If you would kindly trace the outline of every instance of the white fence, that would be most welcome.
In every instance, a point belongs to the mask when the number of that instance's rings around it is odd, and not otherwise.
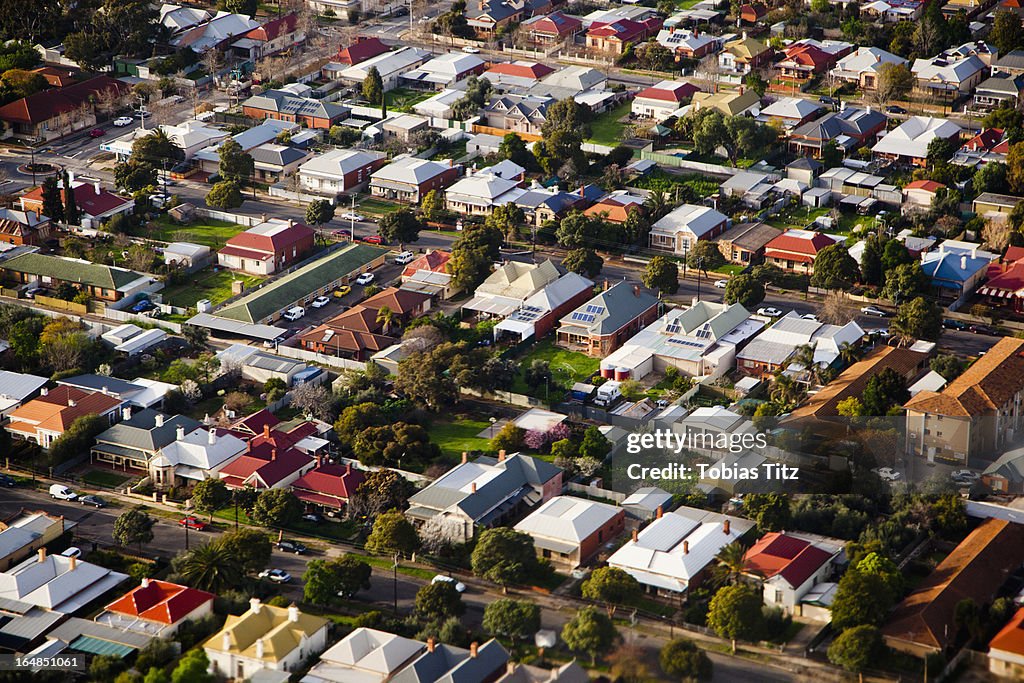
[[[104,312],[103,317],[120,322],[135,322],[142,323],[147,326],[153,326],[167,330],[180,335],[182,331],[182,325],[174,322],[156,319],[142,315],[107,307]]]
[[[601,498],[613,501],[620,504],[628,497],[628,494],[607,489],[593,485],[586,485],[573,482],[568,482],[567,487],[568,491],[575,493],[581,493],[594,498]]]
[[[302,349],[285,346],[279,346],[273,353],[278,355],[298,360],[325,365],[335,368],[350,370],[365,371],[366,367],[366,363],[337,357],[332,355],[316,353]]]
[[[265,221],[264,217],[258,216],[251,216],[215,210],[207,208],[197,208],[195,213],[199,216],[215,220],[219,220],[233,223],[247,227],[252,227]]]

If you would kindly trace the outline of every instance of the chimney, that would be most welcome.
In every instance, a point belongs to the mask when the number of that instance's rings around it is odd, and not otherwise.
[[[749,37],[748,36],[747,31],[743,31],[742,34],[742,39],[745,40]]]
[[[288,608],[288,618],[289,622],[297,623],[299,619],[299,609],[293,601]]]
[[[68,401],[68,407],[75,407],[76,405],[76,401],[73,399],[69,398]]]
[[[639,297],[640,295],[640,287],[634,284],[633,288],[633,292],[635,297]]]
[[[470,648],[470,657],[474,658],[477,657],[478,647],[478,643],[476,642],[472,642]]]
[[[476,493],[477,491],[477,484],[475,481],[471,483],[471,493]]]
[[[45,387],[44,386],[41,390],[41,396],[47,396],[48,394],[48,389]]]
[[[130,407],[124,407],[122,410],[122,419],[127,421],[131,419],[132,413]]]
[[[580,197],[584,197],[585,195],[585,189],[583,185],[581,185],[578,191]]]
[[[94,185],[94,189],[95,193],[97,196],[101,195],[101,190],[99,181],[95,181],[93,185]]]
[[[38,548],[38,552],[37,561],[40,563],[44,562],[46,558],[47,554],[46,547]]]
[[[222,651],[230,651],[231,647],[231,642],[230,631],[224,631],[222,637]]]
[[[262,659],[264,656],[264,642],[262,637],[256,639],[255,644],[255,657],[258,659]]]
[[[146,588],[149,586],[150,580],[148,577],[143,577],[141,581],[141,586],[142,588]]]
[[[294,223],[293,219],[291,218],[289,218],[287,222],[288,227],[293,227]]]
[[[352,471],[352,467],[351,463],[347,463],[345,469],[345,473],[346,475],[350,475]]]
[[[603,290],[606,291],[609,289],[610,284],[608,280],[606,279],[603,284]]]
[[[155,427],[163,427],[165,422],[165,417],[162,413],[158,413],[155,417]]]
[[[730,520],[727,519],[723,521],[723,531],[726,535],[730,534]]]
[[[975,246],[971,248],[971,258],[973,259],[977,257],[977,247]]]
[[[462,464],[466,464],[468,461],[468,453],[464,451],[461,455],[462,455],[461,462]]]
[[[663,506],[659,505],[656,510],[656,518],[660,520],[663,516]]]
[[[498,461],[502,463],[505,459],[506,455],[506,451],[504,449],[500,449],[498,455]]]
[[[271,461],[276,461],[277,454],[277,450],[276,448],[272,448],[271,453]]]
[[[110,394],[109,389],[109,387],[105,386],[104,385],[101,389],[101,393],[105,395],[109,395]]]
[[[316,467],[319,469],[322,465],[322,458],[321,454],[318,453],[316,456]]]
[[[435,649],[435,640],[432,636],[427,639],[427,646],[428,652],[433,653]]]
[[[450,158],[448,161],[449,168],[453,168],[454,162],[454,160]]]
[[[739,87],[739,95],[743,95],[744,93],[744,87],[745,86],[741,85]]]
[[[68,183],[71,184],[74,182],[75,178],[74,172],[70,171],[68,171]]]
[[[185,437],[185,431],[183,425],[178,425],[176,431],[176,440],[183,440]]]
[[[73,556],[69,558],[69,571],[73,571],[76,569],[77,565],[77,558]]]
[[[270,436],[270,428],[269,424],[264,424],[263,430],[263,434],[264,438],[269,438]]]
[[[250,609],[253,614],[259,614],[261,607],[261,601],[258,597],[254,597],[249,600]]]
[[[683,544],[683,553],[684,555],[689,553],[689,541],[684,539]]]
[[[217,438],[216,435],[215,430],[211,428],[208,433],[208,444],[212,445],[216,443]]]
[[[638,543],[638,530],[634,529],[632,531],[632,542],[636,543],[637,541]]]
[[[510,658],[507,663],[506,670],[507,674],[514,674],[517,668],[517,665],[515,661]]]
[[[962,270],[966,270],[967,266],[967,257],[966,255],[962,255],[960,261],[960,266]]]

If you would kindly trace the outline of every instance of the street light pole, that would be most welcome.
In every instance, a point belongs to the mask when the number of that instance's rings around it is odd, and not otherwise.
[[[394,556],[393,571],[393,609],[395,614],[397,614],[397,570],[398,566],[399,554],[395,552]]]

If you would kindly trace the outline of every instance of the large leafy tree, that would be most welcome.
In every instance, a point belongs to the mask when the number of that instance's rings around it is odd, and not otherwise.
[[[372,105],[382,104],[384,97],[384,91],[382,78],[377,68],[373,65],[367,72],[367,74],[362,83],[362,93],[364,98]]]
[[[765,286],[752,275],[747,273],[743,273],[728,279],[725,290],[725,302],[730,303],[738,303],[749,310],[759,305],[765,298]]]
[[[239,186],[236,182],[230,181],[223,181],[215,184],[205,198],[208,205],[218,209],[226,210],[241,207],[243,200]]]
[[[922,339],[934,341],[940,336],[942,328],[942,309],[922,297],[918,297],[899,306],[891,325],[892,331],[905,339]]]
[[[270,537],[264,532],[251,527],[239,527],[241,528],[227,532],[216,541],[226,549],[234,559],[240,563],[244,572],[252,574],[260,572],[270,564],[272,553],[272,546]]]
[[[351,598],[361,589],[369,589],[372,570],[369,564],[357,558],[347,555],[331,560],[313,560],[308,563],[306,571],[303,576],[303,596],[306,601],[319,605],[329,605],[338,597]]]
[[[321,226],[331,221],[335,214],[335,207],[331,202],[325,199],[318,199],[311,202],[307,207],[305,217],[307,223],[316,226]]]
[[[1021,19],[1013,10],[1003,9],[996,12],[987,40],[994,44],[1003,56],[1014,50],[1024,47],[1024,33],[1021,29]]]
[[[109,423],[106,418],[95,414],[89,414],[75,418],[65,431],[51,444],[48,454],[49,462],[54,465],[66,462],[87,452],[94,445],[96,436],[109,428]]]
[[[663,294],[675,294],[679,287],[679,270],[676,263],[661,255],[656,255],[649,261],[641,278],[643,285],[651,289],[656,289]]]
[[[869,666],[874,659],[882,642],[877,628],[870,625],[861,625],[843,631],[830,645],[827,652],[830,662],[850,672],[859,673]]]
[[[471,556],[473,573],[502,586],[506,592],[509,585],[524,582],[536,570],[538,563],[532,537],[503,526],[483,531],[480,535]]]
[[[153,540],[152,528],[156,521],[140,507],[135,507],[121,514],[114,522],[112,534],[115,541],[122,546],[127,546],[131,544],[138,544],[140,551],[143,544]]]
[[[566,255],[562,262],[563,267],[573,272],[589,277],[594,277],[598,275],[603,267],[604,261],[593,249],[585,248],[579,248],[571,251]]]
[[[453,582],[447,581],[439,581],[425,585],[418,590],[415,599],[415,610],[420,619],[427,621],[440,622],[452,617],[460,617],[465,611],[465,606]]]
[[[536,633],[540,628],[540,606],[530,601],[502,598],[489,603],[485,608],[482,625],[485,632],[493,636],[501,636],[518,640],[525,639]]]
[[[731,641],[733,652],[735,652],[737,640],[752,640],[759,634],[763,622],[762,607],[762,599],[760,593],[750,586],[739,584],[722,587],[711,600],[707,617],[708,624],[718,635]]]
[[[585,169],[587,165],[581,142],[591,135],[589,123],[593,113],[588,106],[579,104],[572,98],[566,98],[547,107],[545,121],[542,127],[542,140],[535,143],[534,150],[539,162],[546,172],[553,174],[567,161],[572,161],[577,169]]]
[[[115,166],[114,171],[114,177],[115,185],[123,191],[133,194],[155,187],[158,181],[157,171],[151,164],[130,160]]]
[[[886,368],[878,374],[870,378],[860,398],[866,415],[873,416],[881,416],[886,415],[891,407],[904,403],[910,396],[906,386],[906,379],[892,368]]]
[[[884,275],[882,264],[883,245],[877,236],[872,235],[867,238],[861,258],[860,267],[860,281],[865,284],[872,285],[881,285],[883,281]]]
[[[562,639],[571,650],[588,653],[595,664],[599,653],[607,652],[619,637],[611,618],[606,614],[593,607],[584,607],[576,612],[575,616],[562,628]]]
[[[671,641],[661,649],[659,656],[659,662],[662,669],[665,673],[678,679],[689,680],[707,680],[712,678],[712,663],[704,651],[699,648],[694,641],[684,638],[678,638]]]
[[[928,279],[922,269],[920,262],[904,263],[886,274],[883,296],[897,303],[911,299],[925,292],[928,287]]]
[[[254,161],[251,155],[243,149],[239,143],[228,137],[221,145],[218,151],[219,161],[219,174],[226,181],[232,181],[241,186],[245,184],[252,178],[255,168]]]
[[[372,530],[366,542],[365,547],[368,552],[379,554],[397,554],[410,555],[418,549],[419,539],[415,529],[402,513],[397,511],[391,511],[378,516],[373,524]]]
[[[698,240],[688,252],[686,258],[688,266],[695,269],[700,269],[704,271],[712,270],[725,264],[725,259],[718,247],[717,243],[706,240]]]
[[[744,500],[744,514],[750,519],[755,521],[760,532],[779,531],[787,527],[791,518],[789,498],[779,493],[768,493],[764,494],[749,494]]]
[[[408,507],[408,499],[414,491],[413,485],[398,473],[387,469],[381,469],[369,473],[350,498],[347,510],[349,517],[372,519],[389,510],[403,510]]]
[[[639,596],[642,588],[635,578],[622,569],[611,567],[603,567],[594,570],[589,578],[582,583],[581,590],[583,597],[593,600],[604,602],[610,615],[614,613],[615,606],[627,603]]]
[[[859,271],[858,264],[850,255],[845,245],[837,243],[827,246],[819,251],[814,260],[811,281],[813,286],[829,290],[836,290],[847,289],[859,278]]]
[[[855,568],[847,571],[839,581],[832,607],[832,624],[835,629],[843,630],[862,625],[879,626],[884,620],[896,597],[889,579],[884,574],[859,570]]]
[[[905,245],[901,242],[897,240],[887,240],[884,245],[881,260],[883,273],[888,273],[893,271],[900,265],[913,262],[914,258],[910,254]]]
[[[270,527],[281,527],[286,526],[296,520],[302,512],[302,504],[289,489],[269,489],[260,492],[255,504],[250,514],[253,521],[263,526]]]
[[[525,215],[521,207],[511,202],[509,202],[495,207],[491,214],[486,219],[485,224],[493,229],[502,233],[506,240],[511,240],[519,237],[519,231],[520,225],[525,221]]]
[[[466,226],[461,236],[453,244],[448,269],[455,287],[468,291],[475,289],[489,274],[493,263],[498,260],[503,239],[502,233],[492,227],[476,225]]]
[[[200,482],[193,488],[192,501],[198,511],[210,514],[211,523],[213,513],[230,503],[231,495],[224,481],[218,478],[210,478]]]
[[[404,208],[399,210],[386,214],[379,219],[378,223],[380,236],[387,242],[396,241],[403,244],[416,241],[419,237],[419,233],[422,228],[422,224],[413,209]]]

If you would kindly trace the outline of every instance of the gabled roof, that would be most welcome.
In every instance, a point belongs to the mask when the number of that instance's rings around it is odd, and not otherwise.
[[[566,542],[577,546],[622,513],[622,509],[608,504],[568,496],[557,496],[548,500],[515,526],[515,530],[534,536]]]
[[[372,173],[371,177],[373,181],[389,181],[418,186],[450,170],[451,166],[434,161],[412,157],[405,157],[396,160]]]
[[[666,101],[672,103],[682,103],[692,98],[695,93],[700,91],[700,88],[690,83],[683,81],[674,81],[664,80],[637,93],[636,98]]]
[[[660,219],[652,226],[652,230],[666,234],[675,234],[686,229],[699,239],[728,220],[727,216],[709,207],[690,204],[684,204],[676,208]]]
[[[762,54],[771,50],[769,46],[751,37],[743,37],[726,43],[723,47],[724,51],[730,52],[737,57],[743,59],[753,59]]]
[[[442,250],[432,250],[420,256],[406,266],[403,272],[403,277],[410,277],[415,274],[418,270],[427,270],[433,272],[447,272],[447,264],[451,256],[449,252]]]
[[[175,624],[205,603],[213,600],[216,596],[211,593],[164,581],[153,579],[144,579],[142,584],[105,607],[107,611],[168,625]]]
[[[899,56],[876,47],[859,47],[857,50],[839,60],[836,67],[837,70],[855,73],[872,72],[877,72],[884,63],[907,64],[907,60]]]
[[[793,256],[797,257],[790,260],[799,260],[807,262],[812,262],[819,251],[836,243],[835,239],[823,233],[812,231],[794,229],[789,230],[768,242],[765,246],[766,254],[773,252],[784,254],[787,259]]]
[[[578,31],[582,26],[582,22],[575,17],[567,15],[560,11],[556,11],[546,16],[539,16],[529,19],[523,23],[523,27],[528,27],[530,31],[543,34],[557,36],[563,36],[574,31]]]
[[[99,93],[115,91],[120,95],[126,94],[130,89],[129,85],[106,76],[97,76],[88,80],[58,88],[54,88],[33,94],[0,107],[0,120],[13,123],[38,124],[51,120],[59,114],[73,111],[84,104],[91,103]]]
[[[986,269],[990,263],[990,259],[979,256],[973,256],[969,254],[947,251],[940,249],[940,251],[923,253],[921,266],[926,276],[935,280],[964,283],[981,270]]]
[[[1024,657],[1024,607],[1018,609],[1010,620],[993,638],[989,644],[990,657],[997,653],[997,659],[1003,653]]]
[[[962,374],[951,382],[940,392],[922,391],[908,401],[904,407],[911,410],[950,416],[974,416],[991,414],[998,408],[1004,405],[1018,392],[1024,389],[1024,340],[1010,337],[1002,337],[993,347]]]
[[[771,241],[782,234],[781,230],[765,223],[757,222],[755,223],[743,223],[735,225],[718,237],[719,242],[730,242],[734,245],[750,251],[760,251]]]
[[[243,36],[249,39],[264,42],[272,41],[281,36],[295,32],[298,24],[298,13],[292,12],[288,14],[271,19],[262,25],[247,32]]]
[[[391,49],[376,37],[368,38],[360,36],[355,43],[344,48],[339,49],[338,57],[338,61],[344,64],[355,65],[389,51]]]
[[[360,470],[352,468],[350,465],[326,464],[309,471],[291,484],[292,488],[317,492],[335,498],[347,500],[365,479],[364,473]]]
[[[483,78],[491,75],[500,76],[511,76],[520,78],[538,80],[547,75],[556,71],[551,66],[537,62],[523,61],[518,61],[510,63],[499,63],[495,64],[483,74]]]
[[[389,287],[362,301],[360,305],[368,309],[377,310],[386,307],[397,315],[401,315],[412,312],[431,299],[428,295]]]
[[[779,576],[795,589],[799,588],[812,575],[832,559],[833,555],[805,540],[777,532],[770,532],[763,537],[748,550],[744,557],[744,570],[768,579]]]
[[[658,305],[658,299],[647,290],[632,286],[625,282],[619,282],[602,292],[560,320],[561,325],[581,327],[587,328],[588,334],[601,336],[614,333],[645,312]]]
[[[96,437],[97,442],[154,452],[174,441],[178,426],[183,426],[188,433],[198,428],[200,423],[187,416],[177,415],[164,418],[162,414],[154,410],[144,409],[133,414],[129,419],[118,422]],[[157,427],[157,422],[162,419],[162,425]]]
[[[912,116],[879,140],[871,150],[877,153],[889,154],[919,158],[926,158],[929,143],[936,138],[949,139],[957,138],[961,132],[960,127],[955,123],[947,119],[921,116]]]
[[[273,218],[229,238],[225,244],[229,247],[235,247],[269,255],[283,254],[301,242],[310,240],[314,235],[313,230],[304,224]]]
[[[761,110],[761,115],[767,117],[776,117],[792,119],[801,121],[812,115],[821,109],[821,105],[802,98],[782,97]]]
[[[905,185],[903,190],[922,190],[933,194],[939,190],[946,187],[945,185],[936,181],[923,179],[914,181]]]
[[[223,652],[242,657],[270,662],[278,662],[284,659],[300,646],[305,638],[311,638],[330,623],[327,619],[297,611],[294,622],[289,617],[289,608],[283,608],[257,602],[255,607],[238,616],[228,614],[224,627],[203,643],[205,649],[217,652]],[[262,641],[263,658],[256,657],[257,639]],[[226,639],[228,647],[224,647]]]

